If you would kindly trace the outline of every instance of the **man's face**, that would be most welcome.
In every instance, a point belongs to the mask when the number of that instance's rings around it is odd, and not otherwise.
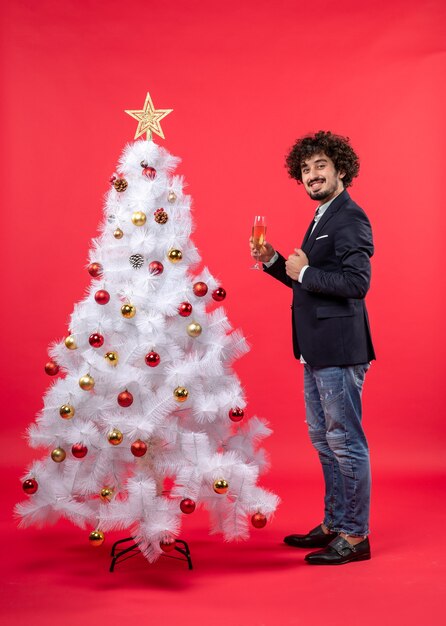
[[[344,173],[337,171],[332,160],[323,153],[319,153],[307,159],[301,163],[301,167],[302,181],[309,196],[314,200],[321,201],[324,203],[329,201],[344,189],[343,181]]]

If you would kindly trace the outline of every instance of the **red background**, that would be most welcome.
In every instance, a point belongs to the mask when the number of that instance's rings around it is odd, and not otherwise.
[[[95,235],[109,178],[125,143],[132,140],[136,123],[122,111],[141,108],[148,90],[156,107],[175,109],[162,123],[167,139],[161,144],[184,160],[178,171],[186,176],[197,228],[193,238],[206,264],[229,293],[225,306],[233,326],[243,330],[253,349],[235,366],[247,392],[250,413],[268,418],[275,433],[266,443],[272,459],[272,471],[264,481],[284,498],[272,539],[279,540],[282,530],[304,530],[320,517],[321,488],[318,463],[305,434],[301,368],[291,354],[290,291],[260,273],[251,272],[247,243],[254,214],[268,215],[270,241],[286,255],[300,243],[315,208],[301,187],[287,177],[283,157],[298,135],[325,128],[349,136],[361,159],[361,172],[350,193],[367,212],[374,228],[376,250],[368,306],[378,359],[369,373],[364,394],[365,419],[377,484],[371,528],[377,531],[384,516],[389,521],[382,536],[397,536],[402,528],[423,528],[421,517],[432,507],[432,529],[445,518],[434,495],[430,504],[418,499],[443,483],[445,469],[444,352],[444,126],[445,6],[441,1],[399,0],[358,3],[351,0],[223,2],[185,1],[160,2],[14,1],[4,3],[2,96],[2,232],[3,304],[1,308],[2,350],[2,467],[10,480],[8,505],[3,530],[19,541],[10,519],[11,504],[22,498],[18,477],[36,453],[29,450],[22,435],[41,405],[41,397],[49,381],[43,372],[49,342],[64,336],[73,304],[82,298],[89,277],[84,268],[91,238]],[[58,536],[57,549],[83,539],[67,526],[66,537]],[[288,616],[280,622],[258,616],[239,623],[252,624],[299,623]],[[432,609],[437,588],[420,579]],[[202,517],[202,536],[206,537],[207,519]]]

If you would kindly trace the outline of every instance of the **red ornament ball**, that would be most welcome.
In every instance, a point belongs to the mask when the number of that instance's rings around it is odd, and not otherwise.
[[[109,179],[110,184],[113,184],[117,177],[114,173]]]
[[[166,552],[170,552],[174,550],[175,546],[175,539],[173,538],[165,538],[164,540],[160,542],[160,547],[162,551]]]
[[[90,335],[89,339],[89,343],[92,347],[97,348],[101,347],[102,346],[104,342],[104,338],[101,334],[97,333],[94,333]]]
[[[221,287],[219,287],[213,291],[212,296],[213,299],[218,302],[224,300],[226,297],[226,290]]]
[[[199,297],[203,297],[207,294],[208,290],[206,283],[200,281],[200,282],[195,283],[193,286],[193,291],[195,295]]]
[[[188,302],[183,302],[179,305],[178,310],[179,314],[183,317],[187,317],[191,315],[192,311],[192,305]]]
[[[251,518],[251,522],[254,527],[260,529],[266,526],[267,522],[267,520],[266,516],[261,513],[257,512]]]
[[[186,498],[181,501],[180,506],[181,511],[186,514],[190,514],[194,512],[196,507],[196,503],[191,499],[190,498]]]
[[[72,454],[75,458],[83,458],[87,455],[88,451],[88,447],[81,443],[77,443],[72,446],[71,450]]]
[[[37,492],[38,488],[38,484],[36,480],[32,478],[24,481],[22,485],[23,490],[29,495],[31,495]]]
[[[126,390],[119,394],[117,398],[118,404],[122,407],[130,407],[133,402],[133,397],[131,393]]]
[[[157,352],[151,351],[145,356],[145,360],[146,364],[150,367],[155,367],[159,365],[160,361],[160,356]]]
[[[140,440],[136,440],[131,446],[131,450],[132,454],[136,457],[141,457],[145,455],[147,451],[147,444]]]
[[[101,264],[96,262],[92,262],[88,267],[88,271],[89,273],[92,277],[96,278],[102,275],[103,268]]]
[[[48,361],[45,366],[45,371],[47,375],[52,376],[56,376],[59,372],[59,365],[53,360]]]
[[[105,290],[100,290],[95,293],[95,300],[98,304],[103,305],[104,305],[108,303],[110,299],[110,294]]]
[[[149,270],[150,274],[155,275],[162,274],[164,269],[164,267],[162,263],[158,261],[152,261],[149,265]]]
[[[237,407],[235,408],[230,409],[229,414],[229,418],[234,422],[238,422],[242,420],[244,416],[244,410]]]
[[[142,174],[151,180],[153,180],[156,176],[156,169],[152,167],[146,167],[142,170]]]

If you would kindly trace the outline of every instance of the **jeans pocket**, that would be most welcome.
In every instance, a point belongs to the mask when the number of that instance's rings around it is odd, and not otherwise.
[[[359,389],[362,389],[365,379],[366,374],[371,364],[368,363],[364,364],[354,365],[354,376],[355,382]]]

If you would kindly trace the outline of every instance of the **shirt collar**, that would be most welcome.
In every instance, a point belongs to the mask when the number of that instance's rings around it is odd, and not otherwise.
[[[317,220],[319,220],[332,203],[340,194],[343,190],[342,191],[326,203],[322,204],[318,207],[316,211],[315,218]]]

